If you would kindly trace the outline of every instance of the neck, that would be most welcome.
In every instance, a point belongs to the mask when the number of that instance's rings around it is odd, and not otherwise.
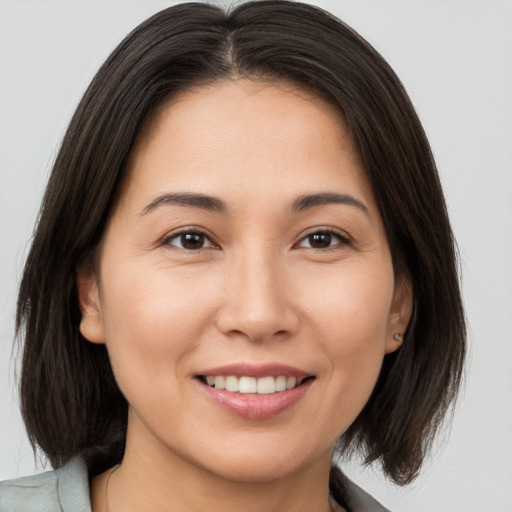
[[[94,480],[91,493],[94,512],[147,512],[159,511],[188,512],[202,510],[213,512],[279,512],[287,511],[302,512],[329,512],[333,509],[329,501],[328,481],[332,454],[327,453],[296,471],[268,480],[261,478],[256,481],[226,478],[206,469],[193,464],[164,449],[148,450],[147,445],[142,450],[127,442],[127,449],[122,463],[113,473],[110,469]]]

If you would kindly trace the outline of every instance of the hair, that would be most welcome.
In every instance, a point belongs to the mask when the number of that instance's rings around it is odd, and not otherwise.
[[[344,118],[358,148],[381,213],[391,252],[396,279],[404,276],[411,281],[414,298],[413,314],[401,350],[385,356],[376,387],[364,408],[336,445],[340,453],[360,453],[366,463],[379,462],[387,476],[400,485],[414,480],[444,418],[451,409],[461,383],[466,346],[465,324],[458,279],[457,255],[434,159],[424,132],[410,100],[396,75],[374,48],[348,26],[319,7],[282,0],[244,2],[227,12],[216,6],[200,3],[179,4],[161,11],[133,30],[116,48],[96,74],[78,106],[62,142],[44,196],[37,225],[21,281],[17,306],[16,333],[20,343],[24,340],[20,387],[22,413],[32,447],[42,450],[56,469],[78,454],[84,455],[93,474],[121,460],[125,441],[128,405],[115,382],[105,346],[87,342],[79,332],[80,314],[77,296],[77,269],[93,259],[122,182],[127,160],[137,135],[164,101],[181,91],[231,78],[293,83],[335,106]],[[339,494],[340,481],[334,470],[330,486]]]

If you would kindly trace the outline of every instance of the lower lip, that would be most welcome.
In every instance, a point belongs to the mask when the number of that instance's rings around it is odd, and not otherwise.
[[[293,389],[269,394],[257,394],[253,393],[247,394],[235,393],[224,390],[216,389],[198,380],[199,385],[205,394],[215,403],[227,412],[245,419],[260,420],[271,418],[276,416],[282,413],[300,401],[308,390],[314,379],[309,379]]]

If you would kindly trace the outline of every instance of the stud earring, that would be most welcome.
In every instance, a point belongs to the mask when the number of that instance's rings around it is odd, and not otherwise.
[[[403,336],[401,333],[395,333],[393,337],[395,340],[400,341],[402,340]]]

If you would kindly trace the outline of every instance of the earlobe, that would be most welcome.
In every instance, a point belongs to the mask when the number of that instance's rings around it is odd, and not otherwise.
[[[412,284],[408,278],[401,278],[396,282],[388,323],[388,330],[386,340],[385,353],[388,354],[393,352],[400,348],[404,341],[404,334],[411,318],[413,307],[413,295]]]
[[[81,315],[80,328],[81,333],[89,342],[101,344],[105,342],[105,338],[103,321],[97,276],[93,269],[82,269],[78,271],[77,282],[78,298]]]

